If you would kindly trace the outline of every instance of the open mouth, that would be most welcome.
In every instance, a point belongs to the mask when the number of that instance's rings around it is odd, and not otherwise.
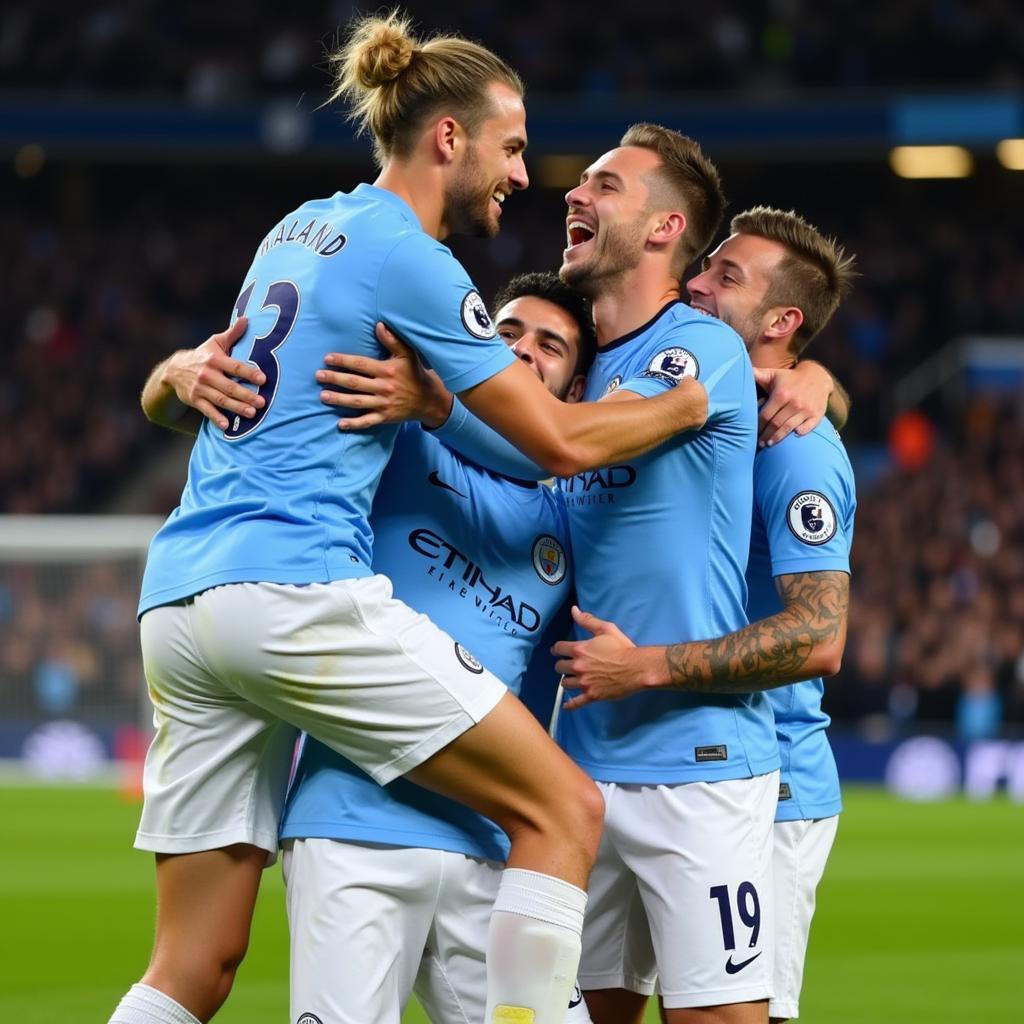
[[[693,310],[706,316],[715,317],[716,314],[704,306],[691,302],[691,307]]]
[[[506,194],[500,190],[496,190],[492,195],[491,199],[496,205],[500,214],[502,205],[506,199]]]
[[[567,225],[567,230],[568,248],[572,249],[589,241],[595,237],[595,232],[590,226],[579,220],[570,220]]]

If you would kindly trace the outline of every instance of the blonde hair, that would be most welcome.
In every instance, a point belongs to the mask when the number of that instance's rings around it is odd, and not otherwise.
[[[778,243],[786,251],[774,273],[767,293],[761,304],[762,311],[781,304],[799,307],[803,314],[803,323],[794,335],[793,346],[797,354],[822,330],[852,288],[856,274],[854,254],[847,255],[834,238],[828,238],[794,211],[783,211],[765,206],[757,206],[733,216],[729,233],[753,235]]]
[[[680,239],[672,268],[675,276],[681,277],[687,266],[707,248],[719,227],[725,210],[726,201],[717,169],[696,141],[680,133],[656,124],[638,123],[629,127],[620,141],[620,146],[633,146],[651,150],[661,158],[662,165],[656,173],[661,183],[667,187],[687,218],[687,227]]]
[[[408,158],[429,116],[449,113],[457,119],[472,139],[493,110],[486,89],[493,82],[501,82],[521,95],[525,91],[519,75],[500,58],[481,45],[457,36],[434,35],[423,43],[412,35],[410,19],[397,9],[386,15],[357,18],[351,25],[347,41],[328,58],[335,76],[335,85],[329,101],[343,99],[350,105],[349,119],[358,125],[358,133],[369,132],[374,140],[374,153],[379,166],[391,157]]]

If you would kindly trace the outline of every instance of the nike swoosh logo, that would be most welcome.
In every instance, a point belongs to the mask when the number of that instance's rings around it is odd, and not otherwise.
[[[434,469],[428,476],[428,482],[436,486],[449,491],[463,498],[467,498],[467,496],[452,486],[440,479],[438,471]]]
[[[741,971],[760,956],[761,951],[752,957],[737,964],[732,963],[732,956],[726,961],[725,970],[729,975],[733,975]]]
[[[573,1008],[579,1005],[582,1001],[583,997],[578,982],[574,987],[573,993],[569,1003],[569,1009]]]

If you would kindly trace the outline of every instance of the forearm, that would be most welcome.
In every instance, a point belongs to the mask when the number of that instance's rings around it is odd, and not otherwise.
[[[509,477],[524,480],[542,480],[551,474],[531,460],[510,442],[474,415],[457,399],[452,405],[448,416],[442,425],[431,432],[436,438],[467,459],[485,468]]]
[[[647,685],[697,692],[757,692],[820,676],[833,675],[838,669],[845,644],[848,598],[848,577],[841,572],[798,573],[783,578],[788,601],[782,611],[722,637],[652,649],[659,652],[657,657],[649,655],[641,667],[648,672]]]
[[[629,460],[657,446],[680,431],[699,428],[707,417],[707,395],[702,385],[688,377],[667,393],[647,400],[567,404],[553,398],[525,368],[508,367],[504,372],[459,396],[471,410],[551,474],[564,477],[590,469]]]
[[[824,671],[814,657],[818,644],[823,640],[819,629],[796,614],[784,612],[723,637],[705,641],[674,645],[664,648],[665,685],[673,689],[710,693],[748,693],[766,690],[822,675]]]
[[[144,386],[140,401],[144,413],[149,420],[157,425],[193,436],[198,433],[202,420],[201,414],[197,410],[187,406],[179,400],[173,387],[164,375],[170,361],[169,358],[157,365],[151,373]]]
[[[837,431],[841,431],[845,426],[848,420],[852,405],[852,400],[840,381],[833,375],[834,388],[829,398],[825,414]]]

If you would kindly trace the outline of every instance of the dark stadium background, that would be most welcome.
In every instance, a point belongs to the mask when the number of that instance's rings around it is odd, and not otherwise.
[[[564,241],[562,196],[589,158],[612,146],[632,120],[657,120],[697,137],[721,168],[733,214],[755,202],[795,208],[858,255],[861,277],[853,296],[808,354],[830,366],[853,396],[852,419],[843,433],[857,472],[859,499],[850,628],[844,667],[826,691],[837,755],[846,780],[882,783],[904,796],[1024,801],[1024,149],[1024,102],[1024,7],[1009,0],[637,2],[605,13],[581,1],[489,3],[408,4],[421,29],[454,29],[492,46],[522,71],[528,85],[531,189],[509,199],[497,241],[452,243],[487,296],[514,270],[556,267]],[[372,173],[366,140],[354,140],[339,111],[326,107],[325,51],[356,8],[347,2],[40,2],[0,8],[0,658],[0,753],[6,778],[22,784],[26,773],[107,777],[107,756],[137,754],[143,692],[133,614],[139,556],[123,552],[84,560],[68,551],[93,528],[63,516],[100,516],[99,532],[127,537],[132,516],[167,513],[180,491],[187,445],[143,421],[136,398],[150,366],[176,348],[197,343],[225,323],[256,244],[281,214],[309,197],[347,189]],[[956,145],[971,168],[965,177],[906,179],[890,166],[894,146]],[[127,835],[113,849],[130,858]]]

